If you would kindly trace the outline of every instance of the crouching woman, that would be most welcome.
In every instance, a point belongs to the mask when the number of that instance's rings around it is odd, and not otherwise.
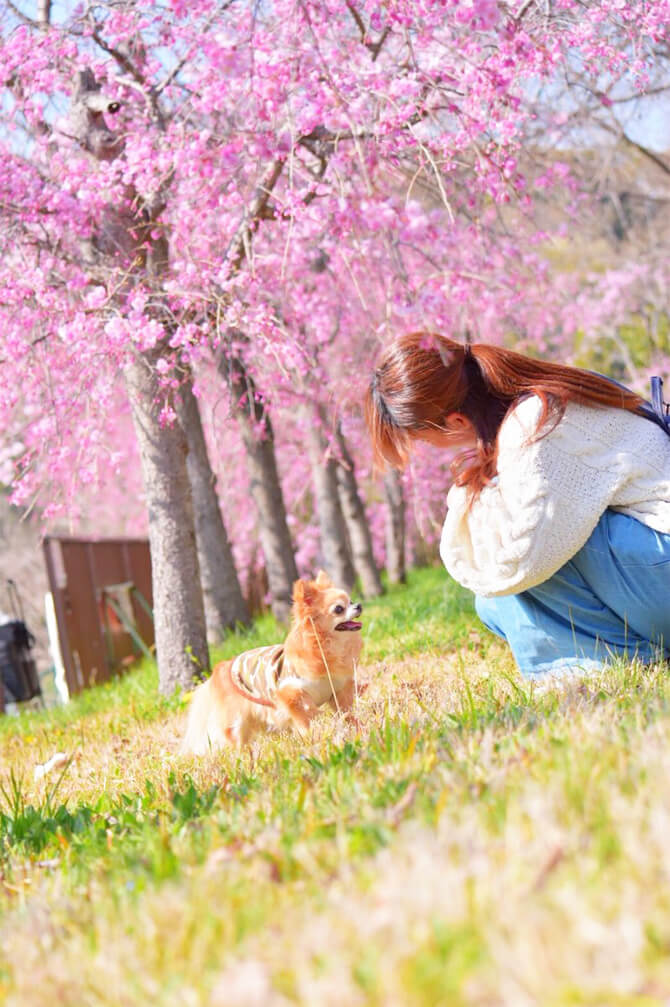
[[[670,657],[670,439],[663,427],[647,418],[645,400],[602,377],[579,369],[535,359],[485,343],[465,347],[443,336],[420,333],[400,337],[385,350],[368,390],[365,410],[376,458],[401,468],[418,439],[456,453],[439,553],[451,577],[475,593],[478,616],[495,633],[507,640],[522,673],[534,677],[594,669],[615,655],[651,660]]]

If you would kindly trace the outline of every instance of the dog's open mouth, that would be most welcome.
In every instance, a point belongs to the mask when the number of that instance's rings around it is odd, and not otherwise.
[[[359,631],[362,627],[362,623],[357,621],[349,620],[336,625],[335,628],[338,631]]]

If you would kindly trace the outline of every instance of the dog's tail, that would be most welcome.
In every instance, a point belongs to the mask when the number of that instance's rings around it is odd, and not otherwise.
[[[186,730],[179,749],[179,755],[196,754],[203,754],[206,750],[206,746],[202,739],[207,739],[207,725],[210,702],[211,678],[205,682],[196,687],[190,699]]]

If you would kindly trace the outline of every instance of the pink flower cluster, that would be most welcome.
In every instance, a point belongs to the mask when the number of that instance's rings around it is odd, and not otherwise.
[[[342,421],[366,492],[380,560],[384,517],[361,416],[361,399],[379,347],[397,332],[421,328],[571,356],[576,332],[596,335],[637,309],[646,266],[594,276],[549,268],[545,248],[563,238],[590,206],[553,139],[575,115],[574,81],[598,94],[601,114],[613,114],[618,85],[643,94],[667,57],[670,0],[565,0],[549,5],[498,0],[278,0],[254,4],[175,0],[157,7],[105,0],[89,8],[75,8],[48,29],[22,21],[7,7],[0,15],[0,77],[7,97],[0,106],[0,361],[0,479],[11,483],[16,504],[37,503],[47,523],[64,514],[137,530],[144,520],[136,454],[122,374],[129,353],[155,350],[161,422],[172,422],[180,375],[193,368],[212,458],[238,560],[244,569],[253,564],[258,545],[239,437],[211,354],[231,330],[244,334],[239,350],[271,410],[284,486],[302,566],[311,566],[317,546],[307,488],[310,481],[296,406],[309,401],[325,407],[331,426]],[[119,157],[99,163],[76,142],[68,119],[73,83],[86,66],[121,109],[105,119],[123,143]],[[124,252],[99,258],[102,237],[111,247],[118,219],[142,223],[142,207],[155,207],[146,245],[167,238],[170,259],[158,286],[142,279]],[[414,522],[424,538],[435,538],[449,477],[445,459],[425,451],[407,476]],[[564,194],[561,219],[545,205]],[[588,133],[567,134],[571,143],[588,143]],[[665,264],[653,262],[658,284]]]

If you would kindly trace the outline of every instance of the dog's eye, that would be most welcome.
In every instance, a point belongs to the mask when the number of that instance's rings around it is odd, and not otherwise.
[[[334,607],[334,613],[340,615],[338,614],[342,614],[345,610],[343,606],[339,604]]]

